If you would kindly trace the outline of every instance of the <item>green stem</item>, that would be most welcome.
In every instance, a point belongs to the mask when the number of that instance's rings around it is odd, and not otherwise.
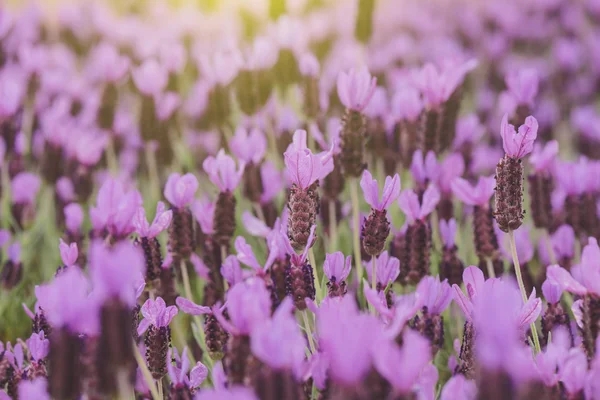
[[[489,278],[496,278],[492,259],[489,257],[486,258],[486,263],[488,275]]]
[[[363,270],[362,263],[361,254],[360,231],[360,212],[359,208],[358,185],[358,179],[355,178],[350,180],[350,188],[352,205],[353,217],[353,243],[355,264],[357,273],[357,277],[359,285],[362,285]]]
[[[320,281],[318,275],[316,260],[314,254],[312,246],[309,250],[309,260],[311,265],[313,269],[313,275],[314,283],[316,294],[316,298],[319,303],[323,296],[321,289]]]
[[[372,256],[371,262],[372,260],[372,265],[371,278],[372,276],[371,285],[373,290],[377,289],[376,288],[376,277],[377,273],[376,268],[376,257],[374,256]]]
[[[187,267],[185,260],[181,260],[180,266],[181,270],[182,279],[186,296],[190,301],[194,301],[193,298],[192,293]]]
[[[159,379],[157,382],[158,392],[160,399],[162,399],[164,398],[162,382]]]
[[[312,354],[316,354],[316,349],[313,338],[312,333],[312,332],[309,320],[307,316],[307,312],[305,309],[302,313],[304,323],[309,343],[309,346]]]
[[[141,371],[145,381],[150,391],[153,400],[162,400],[162,397],[159,397],[159,394],[154,383],[154,381],[150,372],[143,357],[134,341],[133,345],[134,349],[134,353],[138,366]]]
[[[508,233],[509,237],[511,250],[515,272],[517,279],[518,284],[521,292],[524,303],[528,302],[527,301],[527,295],[522,278],[521,269],[517,254],[514,236],[514,232],[510,229]],[[536,353],[540,353],[541,349],[536,327],[535,322],[532,322],[530,326],[534,344]]]

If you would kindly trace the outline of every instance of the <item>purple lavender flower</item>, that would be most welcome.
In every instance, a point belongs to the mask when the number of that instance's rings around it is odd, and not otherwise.
[[[172,173],[169,177],[165,186],[164,193],[165,197],[171,205],[177,208],[184,208],[190,205],[198,188],[198,182],[195,176],[189,173],[184,175],[183,176],[177,173]]]
[[[415,222],[424,220],[435,208],[440,198],[439,192],[435,186],[431,185],[424,191],[423,200],[420,202],[417,194],[411,189],[404,190],[400,195],[398,201],[399,206],[406,215],[408,223],[411,224]]]
[[[141,335],[151,326],[158,328],[168,327],[173,318],[177,315],[177,307],[173,306],[167,307],[163,299],[157,296],[156,300],[148,299],[141,308],[141,312],[144,317],[140,323],[138,329],[138,334]]]
[[[265,136],[259,129],[253,129],[249,131],[243,127],[239,127],[230,141],[229,145],[233,154],[237,157],[239,161],[245,164],[252,163],[256,165],[260,164],[264,157],[267,149],[267,141]]]
[[[323,270],[329,281],[327,284],[330,297],[343,296],[346,292],[346,279],[350,273],[351,269],[351,264],[352,256],[347,256],[344,261],[344,256],[342,252],[339,251],[332,254],[326,254],[323,266]]]
[[[69,267],[74,266],[77,261],[79,255],[78,250],[77,243],[71,243],[68,245],[60,238],[59,248],[62,261],[64,266]]]
[[[46,379],[42,377],[39,377],[31,381],[27,380],[23,380],[19,385],[18,391],[18,395],[20,399],[31,399],[46,400],[50,400],[51,398],[48,392]]]
[[[12,204],[33,205],[40,187],[41,181],[37,175],[27,172],[22,172],[13,178],[11,184]]]
[[[345,107],[350,110],[360,112],[368,105],[370,100],[374,93],[376,86],[376,78],[373,78],[365,66],[359,69],[351,69],[347,72],[340,72],[337,79],[337,89],[340,100]]]
[[[65,224],[67,229],[69,233],[74,234],[78,234],[84,218],[83,209],[78,203],[72,203],[64,207],[65,220]]]
[[[150,371],[155,380],[161,379],[167,372],[167,356],[171,338],[169,325],[178,312],[177,306],[171,306],[167,307],[164,301],[161,297],[157,297],[156,300],[148,299],[141,308],[141,312],[144,317],[138,327],[137,332],[140,336],[147,331],[145,339],[146,351],[146,360]]]
[[[159,233],[167,228],[171,222],[173,213],[172,210],[165,211],[165,207],[164,203],[159,201],[157,205],[156,214],[151,225],[146,218],[145,208],[139,207],[133,218],[133,222],[132,223],[136,231],[140,237],[151,238],[155,238]]]
[[[519,127],[518,134],[514,126],[508,123],[508,116],[504,115],[501,125],[501,134],[503,142],[503,148],[507,156],[513,159],[520,159],[532,152],[534,142],[537,136],[538,124],[536,119],[530,116],[526,118],[525,123]]]
[[[389,255],[386,250],[377,257],[375,263],[377,284],[375,288],[379,291],[383,291],[390,283],[394,282],[400,273],[400,261],[396,258]],[[371,267],[367,267],[366,271],[370,282],[373,274],[372,267],[372,262]]]
[[[170,349],[167,357],[169,360],[174,359],[175,363],[167,362],[168,373],[172,383],[171,394],[172,395],[179,393],[185,393],[188,391],[195,391],[204,382],[208,375],[208,369],[205,365],[198,361],[194,367],[190,370],[190,362],[187,354],[189,349],[185,346],[180,358],[177,352],[176,348]]]
[[[235,161],[230,156],[226,155],[222,148],[217,155],[216,158],[211,156],[206,159],[203,164],[203,167],[209,176],[210,180],[219,188],[221,192],[233,192],[240,182],[244,169],[244,165],[242,162],[236,172]]]
[[[457,178],[453,180],[451,185],[454,195],[467,205],[480,206],[488,207],[490,198],[494,193],[495,181],[494,177],[479,177],[477,185],[473,186],[467,181],[461,178]]]
[[[132,222],[133,217],[142,203],[141,195],[137,190],[133,190],[126,192],[122,183],[109,177],[101,187],[99,191],[95,207],[91,207],[90,212],[90,217],[93,225],[96,232],[100,233],[106,231],[112,236],[117,239],[123,238],[135,231]]]

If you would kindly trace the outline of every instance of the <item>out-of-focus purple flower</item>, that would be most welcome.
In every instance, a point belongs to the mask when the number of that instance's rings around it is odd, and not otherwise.
[[[447,194],[451,192],[451,184],[454,179],[463,175],[465,167],[464,159],[459,153],[454,153],[449,155],[439,164],[433,152],[429,152],[425,161],[425,168],[427,176],[438,188],[443,193]]]
[[[235,247],[237,254],[237,259],[242,263],[250,267],[259,275],[263,275],[270,267],[274,261],[277,254],[277,249],[275,248],[270,249],[269,255],[265,263],[264,267],[259,264],[254,253],[252,248],[246,241],[244,237],[238,236],[235,241]]]
[[[414,153],[412,159],[410,170],[411,174],[413,178],[417,183],[421,185],[425,185],[428,179],[427,171],[426,166],[427,163],[423,157],[423,152],[418,148]],[[431,151],[427,153],[426,159],[433,157],[435,160],[435,154]]]
[[[222,312],[217,307],[213,308],[213,312],[223,327],[233,334],[250,334],[254,328],[264,323],[270,317],[271,311],[271,304],[270,293],[265,286],[264,280],[252,278],[236,285],[229,290],[227,297],[227,309],[229,320],[224,319]]]
[[[439,221],[439,230],[442,241],[445,248],[449,249],[454,247],[455,243],[455,239],[457,230],[457,226],[456,222],[454,218],[447,221],[443,219]]]
[[[480,122],[476,114],[469,114],[457,120],[456,135],[454,139],[453,147],[456,151],[464,145],[468,143],[474,144],[479,142],[485,131],[485,127]]]
[[[559,146],[557,140],[552,140],[543,147],[539,145],[534,146],[532,153],[529,159],[534,168],[536,172],[540,173],[544,171],[549,171],[552,166],[555,159],[557,155],[559,150]]]
[[[429,313],[434,314],[441,314],[448,306],[452,299],[452,290],[446,279],[441,282],[438,275],[437,277],[427,276],[422,279],[417,288],[417,294],[423,298],[423,305],[427,307]]]
[[[522,158],[532,151],[534,142],[537,136],[538,124],[536,119],[531,116],[527,117],[524,124],[520,126],[517,133],[514,126],[508,123],[508,115],[505,114],[501,123],[501,134],[503,142],[503,148],[506,154],[510,157],[516,159]]]
[[[532,260],[534,255],[534,248],[530,234],[530,228],[527,224],[514,231],[516,251],[519,261],[523,264]],[[495,229],[496,235],[500,243],[502,252],[506,260],[512,260],[510,244],[508,235],[499,229],[496,224]]]
[[[94,285],[94,291],[98,299],[105,300],[111,298],[118,298],[127,305],[133,307],[141,289],[143,289],[144,283],[145,263],[143,255],[140,249],[131,243],[123,241],[118,243],[109,249],[102,241],[95,241],[90,245],[89,254],[89,267]]]
[[[142,320],[139,324],[138,331],[138,335],[141,335],[152,325],[158,328],[167,327],[178,312],[177,306],[171,306],[167,307],[165,302],[161,297],[157,297],[156,300],[148,299],[141,308],[141,312],[144,318]]]
[[[231,255],[225,259],[220,269],[221,274],[227,281],[230,287],[234,286],[238,283],[243,281],[244,278],[242,268],[241,270],[240,263],[237,256]]]
[[[130,61],[126,56],[122,56],[114,46],[106,42],[102,42],[95,47],[91,52],[87,63],[86,74],[92,80],[98,82],[116,82],[123,78],[129,69]]]
[[[269,161],[265,161],[261,167],[261,178],[263,185],[263,192],[261,195],[261,204],[267,203],[274,199],[275,196],[280,193],[283,188],[283,181],[281,172],[277,170],[277,169],[273,163]]]
[[[67,203],[72,202],[75,198],[75,192],[74,187],[72,181],[68,178],[63,176],[58,179],[56,183],[56,191],[58,196],[62,202]]]
[[[323,266],[323,270],[325,274],[330,281],[335,280],[337,282],[345,281],[349,274],[351,269],[351,256],[347,256],[345,260],[344,259],[343,252],[339,251],[331,254],[326,254],[325,259]]]
[[[60,238],[59,248],[62,261],[65,266],[69,267],[75,265],[78,257],[78,250],[77,243],[71,243],[68,245]]]
[[[456,374],[447,381],[442,390],[440,400],[475,400],[477,392],[477,387],[474,381],[467,379],[464,375],[460,374]]]
[[[271,232],[271,228],[268,227],[264,221],[259,218],[255,217],[251,212],[245,211],[242,215],[242,222],[244,226],[249,233],[254,236],[262,237],[266,238],[269,234]]]
[[[545,351],[538,353],[535,358],[535,362],[541,379],[546,385],[550,387],[556,385],[559,380],[559,369],[567,356],[571,342],[569,333],[566,328],[559,326],[552,331],[552,340],[548,344]]]
[[[340,100],[346,108],[354,111],[361,112],[368,104],[375,91],[377,78],[371,76],[366,66],[358,69],[353,68],[346,72],[340,72],[337,79],[337,89]]]
[[[307,147],[306,140],[306,131],[302,130],[296,130],[293,137],[293,142],[288,148],[284,154],[284,159],[287,171],[290,181],[302,189],[306,189],[316,181],[322,179],[330,173],[333,169],[333,160],[331,151],[326,153],[321,153],[316,155]]]
[[[200,315],[211,314],[213,313],[210,307],[206,306],[202,306],[195,303],[188,299],[181,297],[177,297],[176,302],[178,308],[183,312],[190,315]]]
[[[41,183],[40,179],[37,175],[27,172],[21,172],[12,179],[11,186],[12,204],[34,204]]]
[[[318,60],[313,53],[304,53],[299,60],[299,68],[300,72],[303,76],[318,77],[320,69],[320,65]]]
[[[132,70],[132,74],[133,80],[138,90],[145,95],[151,97],[159,95],[165,88],[168,82],[168,71],[159,62],[154,59],[145,60],[142,65]]]
[[[38,361],[43,360],[48,355],[49,351],[49,340],[45,338],[43,330],[39,333],[32,333],[31,337],[26,341],[27,347],[33,360]]]
[[[249,131],[243,127],[238,127],[236,130],[235,135],[230,139],[229,144],[231,151],[241,162],[246,164],[251,162],[257,165],[261,162],[264,157],[267,147],[267,140],[263,132],[257,129],[253,129]]]
[[[50,396],[48,392],[47,386],[47,381],[44,377],[39,377],[32,380],[23,380],[19,383],[18,390],[18,395],[20,399],[50,400]]]
[[[81,206],[77,203],[71,203],[64,207],[65,223],[66,227],[69,232],[74,233],[79,232],[82,223],[84,218],[83,210]]]
[[[549,305],[550,304],[557,304],[560,300],[563,290],[560,284],[553,279],[549,278],[543,282],[542,287],[542,292]]]
[[[454,179],[451,185],[454,195],[465,204],[475,206],[487,206],[491,197],[494,193],[495,189],[495,177],[484,177],[480,177],[476,186],[474,187],[467,181],[465,179],[459,178]]]
[[[132,222],[133,217],[138,208],[142,205],[142,199],[140,194],[137,190],[133,190],[126,192],[121,182],[109,177],[99,189],[96,205],[90,209],[90,217],[95,230],[102,231],[105,227],[109,233],[117,237],[126,236],[133,232],[134,228]]]
[[[139,207],[133,218],[133,225],[136,231],[141,237],[154,238],[161,232],[167,228],[171,222],[172,218],[172,210],[165,211],[165,204],[160,200],[157,205],[156,214],[152,224],[149,223],[146,217],[146,213],[143,207]]]
[[[394,282],[398,276],[400,272],[400,261],[395,257],[389,255],[388,251],[383,251],[377,258],[375,262],[377,284],[378,282],[384,289],[390,282]],[[366,268],[366,273],[367,271],[369,281],[371,281],[372,273],[372,268],[373,264],[369,262],[369,267]]]
[[[9,259],[10,260],[15,264],[16,264],[20,263],[21,259],[21,246],[19,242],[15,242],[9,246],[7,250],[7,254]]]
[[[234,386],[230,388],[218,390],[219,389],[212,390],[208,389],[200,391],[193,400],[258,400],[258,399],[252,390],[248,388],[244,387],[238,387]]]
[[[463,81],[466,75],[477,66],[477,60],[470,60],[461,65],[447,65],[440,70],[430,63],[428,63],[421,69],[416,72],[413,77],[415,84],[422,93],[426,104],[430,108],[436,108],[448,99]]]
[[[586,356],[582,348],[571,348],[559,368],[559,378],[569,395],[575,395],[583,390],[587,373],[588,364]]]
[[[406,215],[408,223],[411,223],[417,220],[423,220],[434,210],[440,198],[440,194],[437,188],[433,185],[429,185],[424,194],[421,204],[419,204],[419,199],[417,194],[411,189],[404,190],[400,195],[398,201],[399,206]]]
[[[159,121],[165,121],[169,119],[179,107],[181,103],[181,99],[179,95],[175,92],[169,91],[155,96],[155,105],[156,115]]]
[[[165,197],[171,204],[173,206],[177,208],[183,208],[190,205],[198,188],[198,180],[193,174],[188,173],[183,176],[177,173],[172,173],[169,177],[165,186],[164,193]]]
[[[386,90],[382,87],[376,87],[371,99],[368,104],[363,111],[366,116],[370,118],[382,118],[388,115],[389,107]]]
[[[27,85],[26,78],[21,69],[15,65],[6,65],[0,73],[0,93],[2,93],[0,104],[0,117],[8,117],[14,115],[23,103],[23,99],[26,93],[26,89]]]
[[[506,75],[505,80],[507,87],[511,94],[515,99],[517,104],[533,107],[534,101],[538,91],[539,77],[536,68],[526,68],[510,72]]]
[[[251,337],[251,343],[252,353],[272,368],[276,370],[286,369],[287,370],[298,371],[304,362],[306,342],[292,313],[293,305],[292,299],[288,297],[281,304],[274,313],[273,318],[256,327],[253,331]]]
[[[397,120],[405,120],[414,122],[418,119],[423,109],[423,103],[419,91],[412,87],[408,86],[400,89],[393,95],[391,102],[391,112]]]
[[[215,157],[210,156],[205,159],[203,163],[203,168],[208,175],[211,182],[219,188],[221,192],[233,192],[238,185],[242,177],[244,170],[244,163],[241,162],[237,171],[234,159],[230,156],[225,154],[224,150],[222,148]]]
[[[10,241],[12,236],[9,230],[1,229],[0,232],[0,248],[4,247],[4,245]]]
[[[371,173],[366,169],[363,173],[360,183],[361,188],[362,188],[365,200],[372,208],[381,211],[387,209],[400,195],[401,184],[399,175],[395,174],[393,178],[389,176],[386,177],[381,200],[379,198],[379,190],[377,180],[372,177]]]
[[[175,386],[183,385],[193,389],[198,388],[208,376],[208,369],[205,365],[198,361],[194,367],[190,370],[190,362],[187,353],[189,348],[185,347],[180,357],[178,356],[176,347],[169,351],[168,360],[175,359],[175,364],[168,361],[167,365],[168,373],[172,383]]]
[[[214,227],[213,225],[214,221],[215,203],[211,201],[206,197],[200,200],[194,200],[191,205],[191,209],[194,216],[200,225],[201,231],[206,235],[211,235],[214,231]]]

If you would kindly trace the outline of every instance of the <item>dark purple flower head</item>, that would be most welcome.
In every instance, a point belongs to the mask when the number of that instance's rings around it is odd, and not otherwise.
[[[236,131],[234,136],[230,139],[229,144],[231,151],[238,159],[243,164],[253,163],[257,165],[261,162],[265,155],[267,148],[267,140],[263,132],[257,129],[251,129],[249,133],[245,127],[239,127]]]
[[[139,207],[133,218],[133,225],[137,234],[141,237],[153,238],[168,227],[172,219],[172,210],[165,211],[165,206],[163,202],[159,201],[157,205],[156,214],[151,225],[146,218],[146,213],[144,207]]]
[[[189,173],[182,176],[177,173],[172,173],[169,177],[165,186],[164,193],[165,197],[173,207],[182,208],[189,206],[193,200],[198,187],[198,183],[197,179],[193,174]]]
[[[435,277],[427,276],[421,280],[417,288],[417,295],[423,299],[423,306],[427,307],[429,313],[440,315],[445,310],[452,300],[452,290],[446,279],[440,283],[439,275]]]
[[[418,195],[411,189],[404,190],[400,195],[398,201],[399,206],[406,215],[408,223],[411,223],[417,220],[423,220],[433,211],[434,211],[440,198],[440,194],[437,188],[433,185],[429,185],[424,194],[420,205]]]
[[[467,181],[465,179],[459,178],[454,179],[451,184],[452,190],[455,196],[464,203],[468,205],[479,206],[489,206],[489,201],[495,190],[495,181],[494,177],[485,177],[480,177],[476,186],[474,187]]]
[[[132,190],[126,193],[122,183],[109,177],[99,189],[96,205],[90,209],[90,217],[95,230],[100,231],[107,229],[110,234],[116,237],[121,237],[126,236],[134,231],[134,227],[132,223],[133,217],[142,203],[142,199],[140,193],[136,190]]]
[[[307,146],[307,138],[306,131],[302,130],[296,130],[293,137],[293,142],[288,148],[284,154],[284,159],[287,172],[290,181],[302,189],[306,189],[314,183],[328,175],[333,169],[333,161],[332,154],[333,148],[328,152],[319,153],[315,155]]]
[[[177,315],[178,311],[177,306],[171,306],[167,307],[164,301],[161,297],[157,297],[154,301],[153,299],[148,299],[141,308],[141,312],[144,318],[143,318],[138,327],[138,335],[142,335],[150,326],[155,326],[156,328],[167,327],[171,322],[173,318]]]
[[[388,208],[400,195],[400,178],[398,174],[395,174],[394,177],[387,176],[385,182],[381,199],[379,197],[379,190],[377,180],[374,179],[369,171],[365,170],[363,173],[360,183],[366,202],[374,209],[382,211]]]
[[[21,172],[12,179],[11,186],[12,204],[34,204],[41,183],[40,179],[37,175],[27,172]]]
[[[62,239],[60,239],[59,246],[60,253],[63,264],[68,267],[75,265],[78,257],[78,248],[77,243],[71,243],[67,245]]]
[[[337,282],[345,281],[349,274],[351,270],[351,263],[352,257],[348,255],[344,261],[343,252],[339,251],[331,254],[326,254],[325,259],[323,266],[323,271],[330,281],[334,279]]]
[[[527,117],[524,124],[520,126],[518,132],[516,131],[514,126],[508,123],[508,115],[505,114],[502,120],[501,127],[501,134],[503,142],[503,147],[506,155],[514,159],[521,159],[532,151],[534,142],[537,136],[538,124],[536,119],[531,116]]]
[[[175,363],[168,362],[167,365],[169,376],[173,385],[184,385],[192,389],[198,388],[204,382],[208,375],[208,368],[199,361],[196,364],[190,371],[190,362],[187,354],[189,349],[185,346],[180,358],[176,348],[169,350],[168,360],[174,359]]]
[[[369,103],[374,93],[376,86],[376,78],[372,77],[367,68],[363,67],[359,69],[352,68],[347,72],[340,72],[337,79],[337,91],[341,102],[346,108],[354,111],[361,112]]]
[[[95,241],[90,245],[89,254],[89,267],[94,287],[94,292],[98,300],[105,301],[111,298],[117,298],[132,308],[144,287],[145,262],[141,249],[128,242],[123,241],[118,243],[111,248],[107,247],[103,242]]]

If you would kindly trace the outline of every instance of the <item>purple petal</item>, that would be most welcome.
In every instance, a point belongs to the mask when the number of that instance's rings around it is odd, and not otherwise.
[[[390,176],[386,177],[384,188],[380,205],[379,204],[379,209],[386,209],[399,197],[400,193],[401,184],[399,175],[395,174],[393,178],[389,177]]]
[[[211,314],[212,312],[210,307],[205,306],[201,306],[195,303],[188,299],[181,297],[177,297],[176,303],[180,310],[185,313],[191,315],[198,315]]]
[[[380,209],[379,198],[378,185],[376,180],[374,180],[371,174],[368,170],[365,170],[360,181],[360,185],[362,189],[365,200],[372,208],[376,209]]]

